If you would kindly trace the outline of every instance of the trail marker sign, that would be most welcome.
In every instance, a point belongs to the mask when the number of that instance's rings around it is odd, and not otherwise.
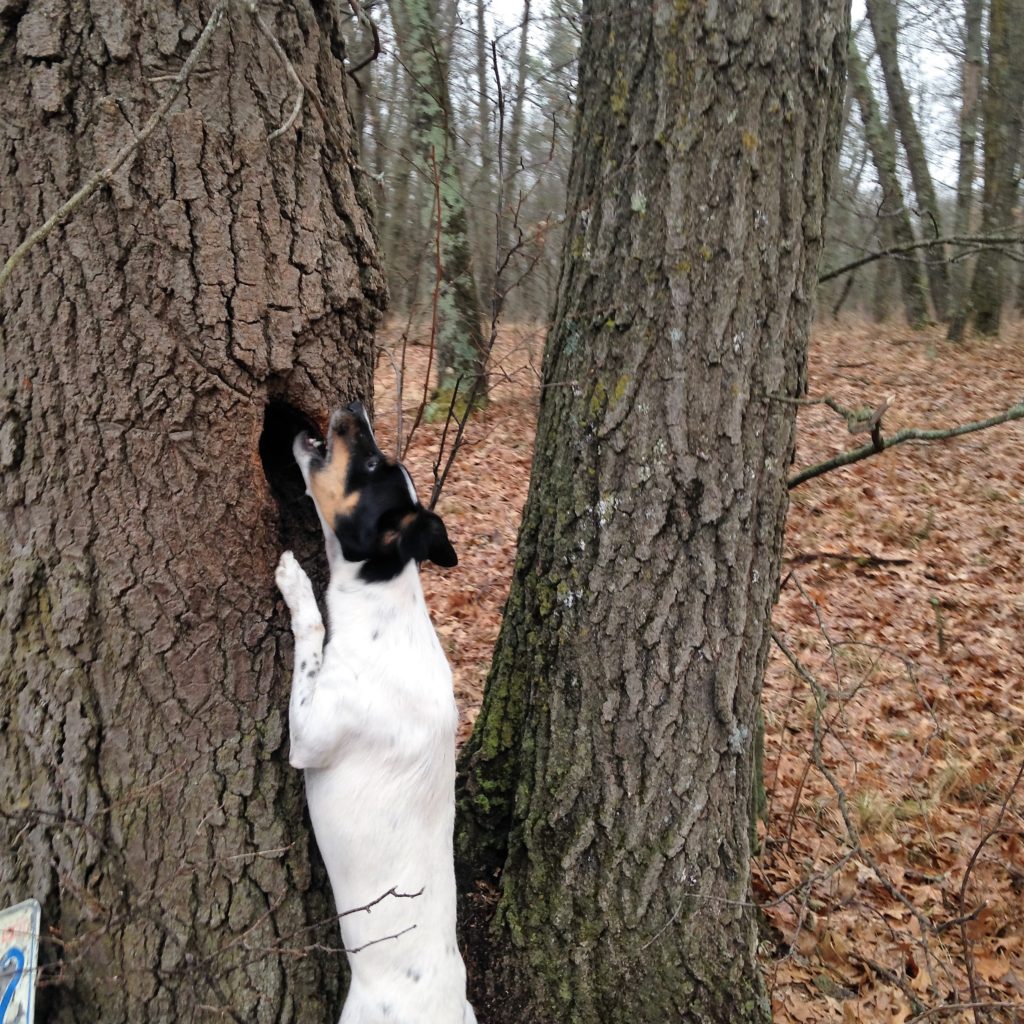
[[[31,899],[0,911],[0,1024],[33,1024],[34,1001],[40,922],[40,905],[35,899]]]

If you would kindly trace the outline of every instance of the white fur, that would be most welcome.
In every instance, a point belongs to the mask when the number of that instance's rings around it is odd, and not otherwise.
[[[342,942],[350,952],[351,981],[340,1024],[475,1024],[475,1015],[465,996],[466,976],[456,937],[453,850],[456,711],[449,667],[429,618],[415,561],[391,581],[369,584],[358,579],[359,564],[345,562],[332,532],[325,529],[332,570],[326,601],[331,634],[324,647],[324,628],[309,579],[290,551],[282,555],[275,578],[291,613],[295,645],[295,666],[290,704],[291,765],[305,769],[308,806],[316,840],[328,871],[339,913],[368,904],[393,888],[414,898],[387,897],[368,911],[341,917]]]

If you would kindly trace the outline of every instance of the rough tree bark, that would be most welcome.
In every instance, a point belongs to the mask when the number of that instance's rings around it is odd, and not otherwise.
[[[486,350],[478,291],[472,264],[472,248],[463,185],[457,160],[454,124],[448,84],[448,71],[438,39],[438,0],[390,0],[389,8],[402,60],[414,80],[410,93],[410,130],[418,165],[432,187],[428,189],[429,202],[425,220],[432,225],[436,222],[434,185],[440,193],[440,237],[442,274],[438,306],[437,351],[438,381],[431,411],[444,416],[457,383],[461,395],[466,396],[478,377],[484,378],[478,389],[478,398],[486,397]]]
[[[513,582],[481,715],[461,758],[456,844],[473,939],[481,1020],[553,1022],[765,1021],[769,1012],[755,963],[756,928],[749,887],[758,698],[768,649],[768,620],[777,589],[795,406],[769,397],[801,395],[828,183],[836,155],[849,21],[845,2],[689,5],[663,0],[595,0],[586,6],[562,280],[545,358],[536,452]]]
[[[369,394],[373,328],[386,296],[356,164],[341,61],[330,52],[327,7],[298,0],[276,9],[276,31],[308,87],[309,97],[296,129],[269,143],[295,98],[284,69],[243,5],[232,5],[178,105],[115,182],[29,253],[0,297],[0,836],[0,900],[37,897],[43,906],[47,987],[37,1019],[53,1022],[179,1022],[202,1018],[262,1021],[328,1020],[338,1012],[341,956],[285,956],[276,950],[332,941],[337,927],[306,928],[334,913],[329,891],[311,867],[300,777],[283,758],[287,695],[283,664],[289,626],[272,584],[281,542],[315,541],[316,527],[281,513],[262,469],[259,446],[282,501],[291,478],[279,474],[300,408],[317,415],[341,397]],[[199,3],[30,0],[0,9],[0,252],[8,252],[132,134],[168,86],[157,77],[178,71],[210,10]]]
[[[1024,0],[992,0],[990,8],[988,58],[985,92],[982,104],[984,127],[984,181],[982,201],[981,234],[993,234],[1010,226],[1018,190],[1017,167],[1021,146],[1022,123],[1024,119]],[[972,283],[972,299],[975,327],[982,335],[996,335],[999,331],[1007,279],[1005,256],[995,248],[986,248],[979,254]]]
[[[941,215],[922,138],[917,127],[914,111],[900,68],[898,49],[898,18],[893,0],[867,0],[867,11],[874,35],[892,116],[904,150],[920,212],[925,218],[932,237],[943,237]],[[925,265],[933,307],[940,322],[947,320],[949,303],[949,276],[944,247],[940,246],[928,254]]]
[[[954,235],[962,236],[970,235],[976,161],[976,150],[983,64],[982,45],[983,0],[964,0],[964,30],[965,50],[962,71],[962,101],[959,132],[959,158],[954,220]],[[966,261],[960,260],[953,264],[951,271],[951,301],[952,313],[947,337],[952,341],[961,341],[969,314]]]
[[[878,216],[888,219],[890,234],[896,244],[910,244],[916,240],[896,168],[895,136],[891,128],[883,123],[865,66],[851,38],[849,57],[850,86],[857,101],[866,138],[882,194],[882,201]],[[897,261],[907,322],[914,327],[924,326],[929,320],[926,296],[926,287],[920,261],[915,252]]]

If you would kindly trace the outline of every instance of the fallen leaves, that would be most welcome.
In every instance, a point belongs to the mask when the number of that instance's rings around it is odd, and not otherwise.
[[[765,682],[765,779],[769,809],[752,881],[766,921],[765,970],[777,1022],[936,1021],[974,1024],[973,1001],[989,1004],[986,1020],[1009,1023],[1024,1016],[1024,792],[1015,792],[994,835],[976,858],[961,910],[960,890],[971,856],[994,823],[1024,754],[1024,702],[1020,696],[1024,649],[1024,424],[1016,422],[947,442],[910,444],[808,482],[792,491],[783,573],[796,577],[783,587],[773,625],[824,689],[822,757],[844,792],[864,856],[851,847],[836,792],[809,759],[817,707],[807,685],[774,647]],[[509,326],[499,338],[492,402],[474,418],[439,505],[461,561],[452,574],[427,568],[423,582],[442,641],[452,663],[464,740],[475,721],[512,571],[517,530],[529,482],[542,333]],[[886,436],[904,426],[941,427],[983,417],[1021,400],[1024,330],[1013,328],[1002,341],[949,346],[937,331],[917,333],[853,324],[817,330],[810,355],[810,396],[829,394],[851,408],[876,408],[886,395],[899,395],[882,420]],[[850,444],[846,425],[817,405],[800,409],[796,467],[824,460]],[[421,424],[406,461],[422,493],[428,490],[442,426]],[[376,429],[384,450],[393,450],[394,378],[384,360],[377,378]],[[427,347],[408,347],[405,423],[412,423],[426,365]],[[962,929],[973,953],[977,1000],[969,992]]]

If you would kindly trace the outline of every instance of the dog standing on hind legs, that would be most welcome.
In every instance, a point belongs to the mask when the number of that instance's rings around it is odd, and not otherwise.
[[[275,579],[291,614],[295,662],[289,711],[292,766],[305,769],[308,807],[316,839],[329,875],[338,912],[363,907],[392,890],[412,897],[387,896],[366,912],[341,917],[341,934],[350,964],[351,980],[340,1024],[476,1024],[475,1014],[466,997],[466,972],[457,944],[453,850],[456,710],[449,666],[430,621],[419,579],[418,563],[428,559],[446,568],[458,562],[440,518],[420,505],[407,470],[381,453],[361,404],[354,403],[332,415],[326,445],[304,433],[297,438],[292,449],[323,527],[330,571],[326,603],[331,634],[326,633],[309,579],[290,551],[281,556]]]

